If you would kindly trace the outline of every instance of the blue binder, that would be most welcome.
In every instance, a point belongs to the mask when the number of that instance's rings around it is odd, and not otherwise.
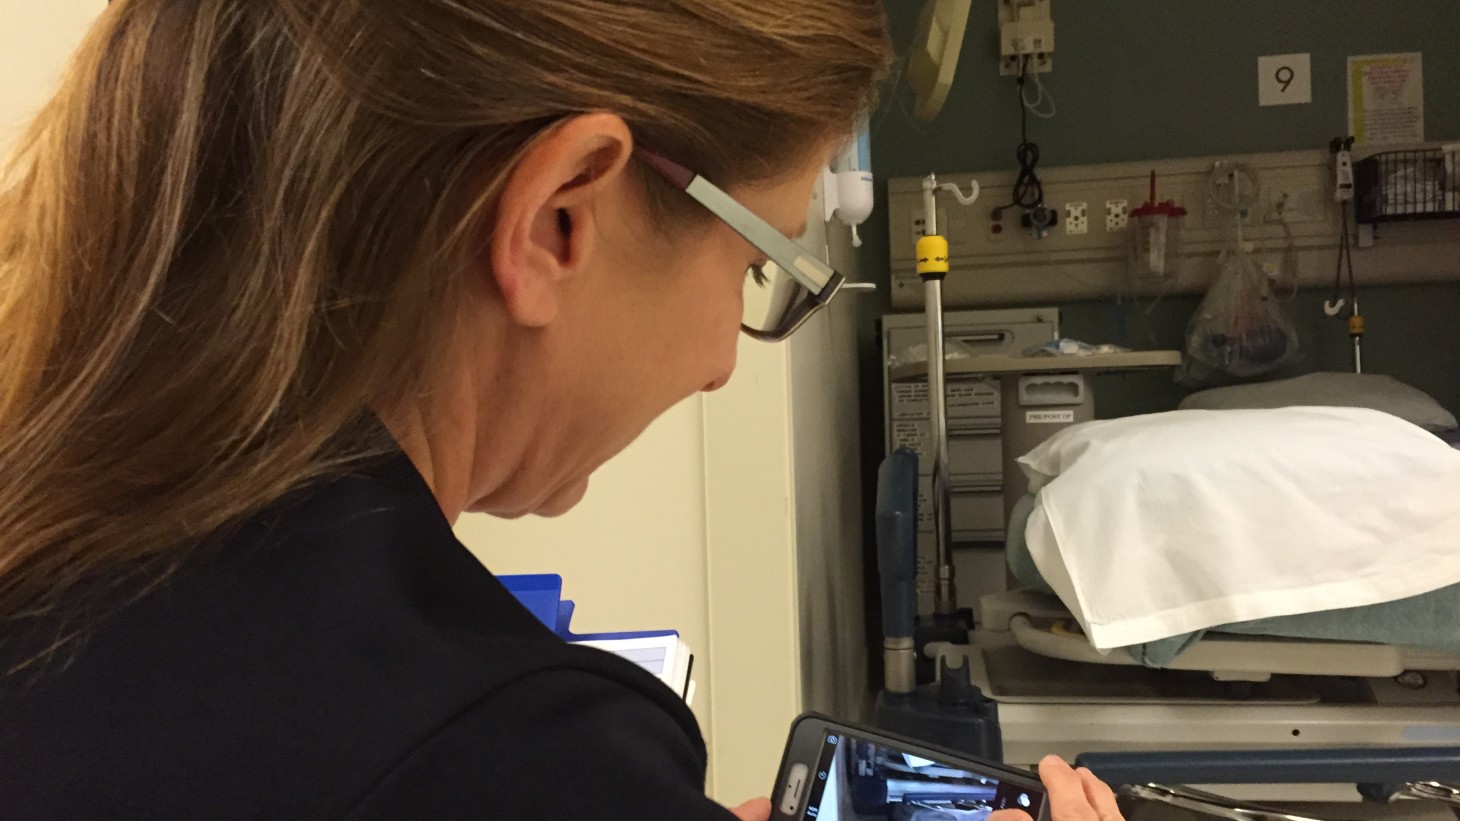
[[[562,577],[557,574],[527,574],[523,575],[505,575],[497,577],[507,589],[540,621],[566,641],[605,640],[639,638],[653,638],[680,635],[674,630],[576,634],[570,631],[570,622],[575,609],[574,601],[562,599]]]

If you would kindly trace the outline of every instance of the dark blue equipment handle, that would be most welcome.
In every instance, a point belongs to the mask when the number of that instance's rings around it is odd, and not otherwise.
[[[907,448],[898,448],[884,460],[879,469],[875,519],[878,562],[882,599],[883,633],[886,638],[913,638],[916,613],[916,562],[918,461],[915,453]]]
[[[1153,783],[1169,785],[1214,784],[1400,784],[1419,781],[1460,782],[1460,747],[1408,747],[1394,748],[1096,753],[1082,754],[1076,762],[1113,786],[1135,785]]]

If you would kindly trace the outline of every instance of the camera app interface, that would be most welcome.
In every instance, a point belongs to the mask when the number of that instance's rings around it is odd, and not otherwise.
[[[1037,819],[1044,797],[1042,793],[938,762],[841,734],[827,734],[812,780],[803,818],[824,821],[983,821],[997,809],[1021,809]]]

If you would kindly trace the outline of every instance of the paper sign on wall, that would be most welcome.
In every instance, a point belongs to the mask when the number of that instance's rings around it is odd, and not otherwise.
[[[1307,53],[1258,57],[1259,105],[1264,106],[1312,103],[1311,56]]]
[[[1422,56],[1419,52],[1394,54],[1355,56],[1348,57],[1348,95],[1349,131],[1357,143],[1418,143],[1424,141],[1424,112]]]

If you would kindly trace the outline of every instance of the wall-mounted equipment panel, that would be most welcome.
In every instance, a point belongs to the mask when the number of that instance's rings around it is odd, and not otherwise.
[[[1242,216],[1242,237],[1264,261],[1290,266],[1299,286],[1329,286],[1338,245],[1340,206],[1333,198],[1334,157],[1325,150],[1057,168],[1041,171],[1046,206],[1064,217],[1064,225],[1037,238],[1006,210],[995,220],[994,211],[1011,200],[1016,173],[948,174],[949,178],[976,178],[982,187],[981,199],[971,207],[940,209],[940,232],[949,240],[952,269],[944,284],[944,299],[949,308],[1036,304],[1130,294],[1148,296],[1205,291],[1216,270],[1215,258],[1236,232],[1236,215],[1215,203],[1233,199],[1213,173],[1218,162],[1239,163],[1252,170],[1257,181],[1256,201]],[[1449,221],[1419,223],[1391,223],[1378,226],[1371,246],[1358,248],[1355,258],[1361,284],[1460,281],[1460,234]],[[1154,170],[1161,197],[1185,208],[1181,262],[1170,280],[1134,282],[1128,273],[1135,224],[1129,213],[1147,199]],[[923,211],[920,177],[889,180],[890,259],[894,310],[917,310],[922,304],[922,288],[915,272],[916,217]]]

